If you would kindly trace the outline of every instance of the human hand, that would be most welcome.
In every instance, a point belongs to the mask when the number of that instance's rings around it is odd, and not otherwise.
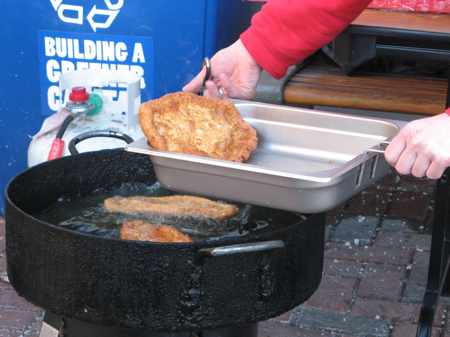
[[[259,79],[262,69],[248,52],[240,40],[239,40],[232,45],[218,52],[210,59],[211,69],[211,80],[205,81],[206,90],[202,90],[205,97],[219,97],[218,85],[224,90],[223,98],[230,98],[250,100],[254,97]],[[189,83],[183,87],[182,91],[196,93],[202,89],[206,71],[205,66],[198,75]]]
[[[405,175],[411,174],[417,177],[422,177],[426,176],[431,179],[439,179],[447,167],[450,167],[450,116],[445,113],[439,115],[413,121],[407,124],[390,143],[385,152],[385,157],[388,163],[392,165],[398,172]]]

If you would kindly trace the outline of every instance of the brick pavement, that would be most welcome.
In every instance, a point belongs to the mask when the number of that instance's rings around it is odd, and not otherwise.
[[[425,290],[431,237],[435,187],[435,181],[399,175],[392,171],[387,176],[347,201],[327,213],[327,224],[323,278],[318,290],[307,302],[280,316],[259,324],[259,337],[332,337],[406,337],[415,336],[421,301]],[[7,279],[6,268],[4,217],[0,218],[0,337],[38,336],[42,323],[43,311],[24,300],[15,293]],[[435,315],[433,337],[450,337],[449,311],[450,307],[450,298],[442,298]]]

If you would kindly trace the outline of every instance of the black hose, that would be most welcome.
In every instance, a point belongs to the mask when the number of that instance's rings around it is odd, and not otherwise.
[[[73,121],[75,117],[71,114],[64,119],[64,120],[62,124],[59,129],[55,138],[63,139],[62,138],[69,124]]]

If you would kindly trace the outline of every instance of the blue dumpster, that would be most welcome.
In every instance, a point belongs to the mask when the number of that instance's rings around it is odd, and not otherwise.
[[[203,58],[231,44],[250,24],[251,17],[258,7],[254,2],[238,0],[179,0],[157,1],[129,0],[56,0],[30,1],[4,1],[0,19],[2,49],[0,67],[1,80],[0,129],[0,188],[2,192],[0,202],[0,215],[5,213],[4,191],[7,183],[12,177],[27,168],[27,149],[33,135],[38,132],[45,118],[57,111],[59,105],[58,76],[66,71],[89,68],[112,69],[122,69],[135,72],[142,76],[141,91],[142,101],[160,97],[167,93],[178,91],[196,75],[200,69]]]

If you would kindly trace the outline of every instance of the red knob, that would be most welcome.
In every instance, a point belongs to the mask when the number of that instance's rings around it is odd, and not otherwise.
[[[69,100],[75,102],[83,102],[89,100],[90,95],[86,91],[85,87],[74,87],[72,90],[72,92],[69,96]]]

